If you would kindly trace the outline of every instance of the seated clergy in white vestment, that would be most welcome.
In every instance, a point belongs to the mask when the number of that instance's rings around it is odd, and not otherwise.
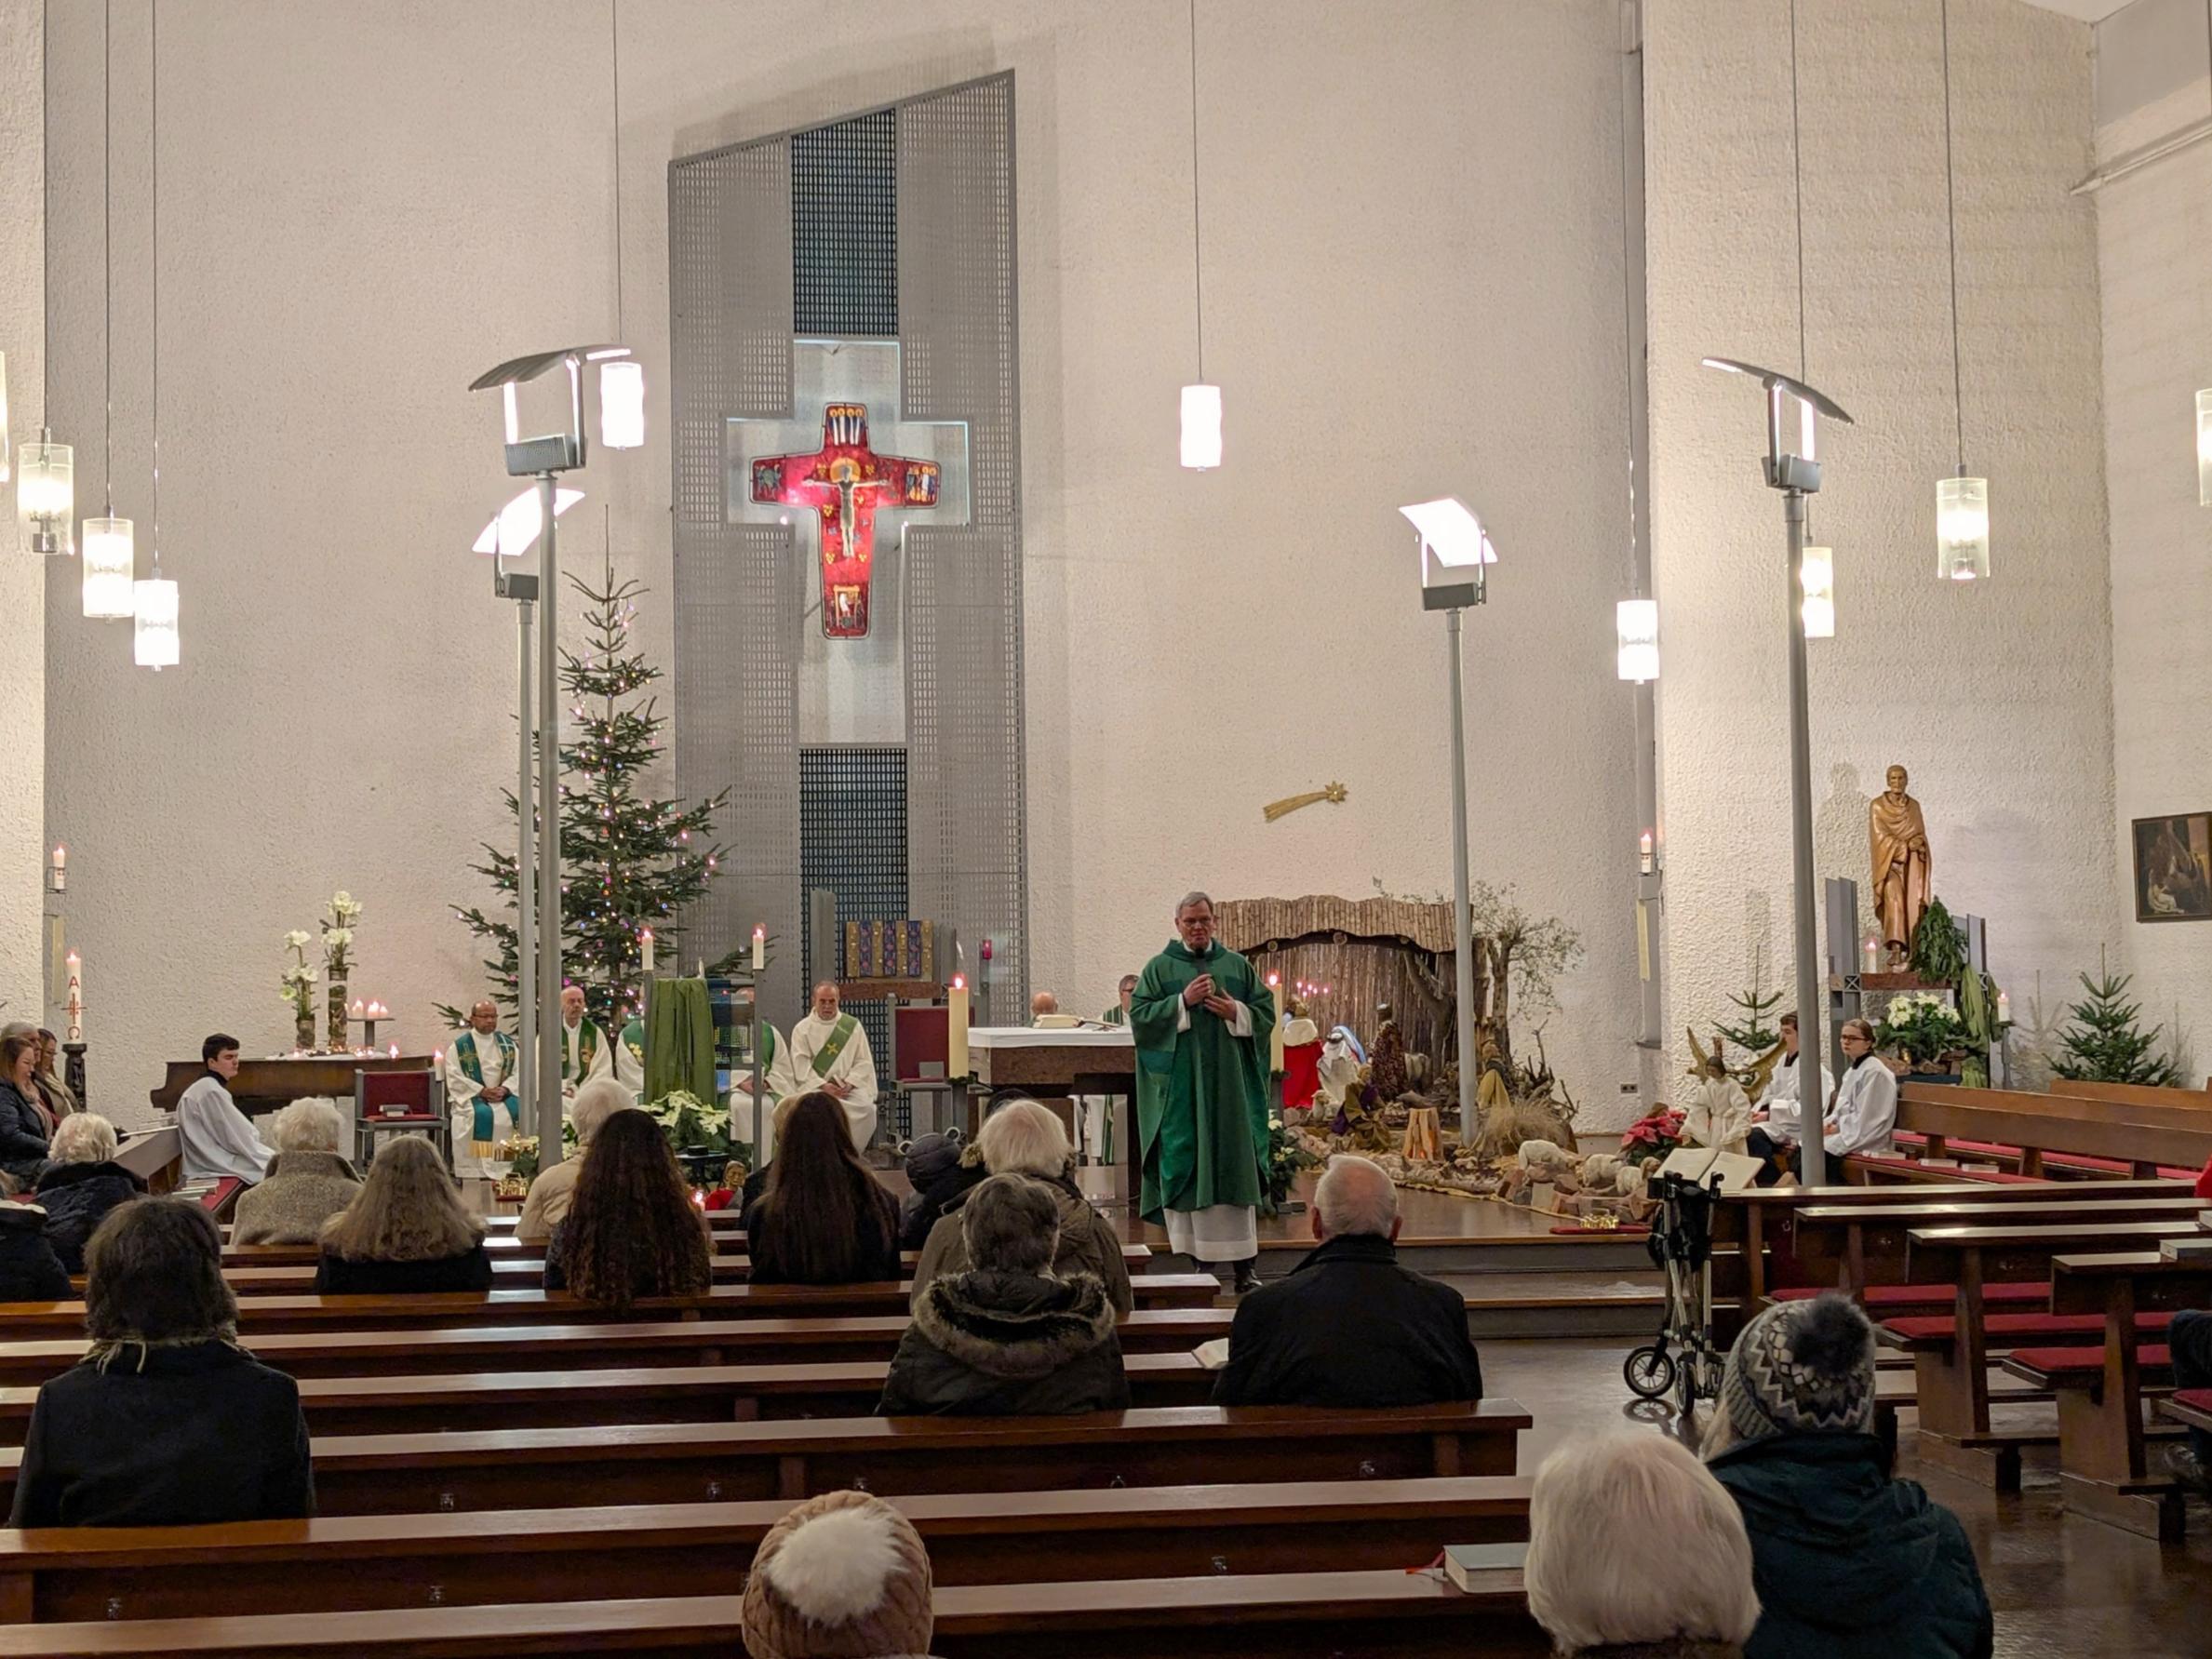
[[[581,986],[571,984],[564,988],[561,995],[561,1078],[564,1097],[572,1097],[578,1086],[588,1078],[614,1074],[616,1044],[600,1026],[585,1013],[585,995]]]
[[[206,1074],[184,1090],[175,1108],[183,1180],[236,1178],[250,1184],[260,1183],[275,1152],[259,1137],[250,1119],[237,1108],[226,1086],[239,1069],[239,1039],[218,1032],[202,1043]]]
[[[814,987],[811,1012],[795,1024],[791,1037],[791,1069],[799,1091],[821,1090],[839,1101],[856,1150],[865,1149],[875,1133],[878,1116],[878,1079],[867,1035],[853,1016],[841,1011],[838,985],[826,981]]]
[[[463,1176],[487,1173],[486,1161],[499,1159],[499,1144],[533,1131],[523,1128],[523,1104],[515,1084],[518,1058],[516,1041],[499,1029],[497,1005],[488,997],[472,1008],[470,1026],[454,1037],[445,1055],[445,1078],[452,1128],[452,1144],[455,1172]]]
[[[790,1047],[769,1023],[762,1020],[757,1027],[761,1050],[758,1150],[754,1163],[757,1170],[773,1158],[777,1106],[801,1091],[792,1065]],[[733,1139],[754,1142],[753,1072],[748,1066],[730,1073],[730,1131]]]

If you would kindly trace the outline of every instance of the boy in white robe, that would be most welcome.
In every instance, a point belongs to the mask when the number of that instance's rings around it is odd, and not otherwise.
[[[250,1119],[237,1108],[226,1086],[240,1068],[238,1038],[218,1032],[203,1042],[203,1061],[208,1073],[184,1090],[176,1106],[182,1175],[185,1180],[235,1177],[252,1184],[260,1182],[275,1152],[261,1140]]]

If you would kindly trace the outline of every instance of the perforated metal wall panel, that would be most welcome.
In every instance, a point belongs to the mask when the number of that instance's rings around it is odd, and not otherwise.
[[[888,109],[793,135],[790,143],[795,332],[803,335],[847,335],[885,338],[898,335],[898,207],[893,114]]]
[[[828,890],[836,894],[839,949],[845,922],[897,918],[907,916],[907,753],[899,747],[844,745],[803,748],[800,755],[801,886],[804,890]],[[878,1071],[882,1129],[892,1139],[907,1133],[887,1088],[891,1055],[889,1004],[855,1001],[846,1007],[867,1033]],[[842,961],[815,962],[810,939],[803,949],[807,983],[843,975]]]
[[[783,414],[791,402],[792,256],[788,145],[779,140],[678,161],[670,169],[672,447],[674,459],[675,756],[677,790],[689,797],[732,790],[716,836],[730,850],[721,874],[689,917],[688,955],[711,960],[749,939],[754,925],[765,925],[780,944],[763,988],[764,1006],[784,1024],[801,998],[798,781],[795,665],[807,572],[787,527],[727,523],[724,453],[726,416]]]
[[[1028,992],[1022,641],[1023,623],[1012,74],[1009,72],[897,106],[901,218],[900,300],[905,408],[915,418],[968,421],[972,473],[972,521],[959,529],[915,525],[907,529],[909,821],[912,915],[955,919],[970,947],[985,934],[996,939],[992,1018],[1026,1020]]]

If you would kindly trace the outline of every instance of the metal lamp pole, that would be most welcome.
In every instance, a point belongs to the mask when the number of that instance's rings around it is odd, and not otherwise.
[[[1805,541],[1806,497],[1820,489],[1821,468],[1811,453],[1817,414],[1853,424],[1846,411],[1811,385],[1781,372],[1730,359],[1706,358],[1704,366],[1759,378],[1766,392],[1768,451],[1763,462],[1765,483],[1783,496],[1787,555],[1786,583],[1790,696],[1795,973],[1801,1055],[1811,1054],[1817,1074],[1826,1049],[1816,946],[1816,912],[1806,648],[1800,575]],[[1826,1157],[1821,1128],[1823,1101],[1814,1101],[1803,1109],[1801,1180],[1808,1187],[1826,1184]],[[1798,416],[1796,435],[1790,432],[1791,415]]]

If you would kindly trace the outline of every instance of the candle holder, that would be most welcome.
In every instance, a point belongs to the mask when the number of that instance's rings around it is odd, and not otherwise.
[[[91,1109],[87,1091],[85,1058],[87,1046],[80,1040],[65,1042],[62,1046],[64,1057],[64,1081],[80,1104],[80,1108],[87,1111]]]
[[[393,1017],[389,1009],[380,1002],[371,1001],[358,1005],[363,1011],[348,1014],[349,1023],[363,1027],[359,1048],[371,1051],[378,1048],[377,1028],[380,1022],[389,1023]]]

